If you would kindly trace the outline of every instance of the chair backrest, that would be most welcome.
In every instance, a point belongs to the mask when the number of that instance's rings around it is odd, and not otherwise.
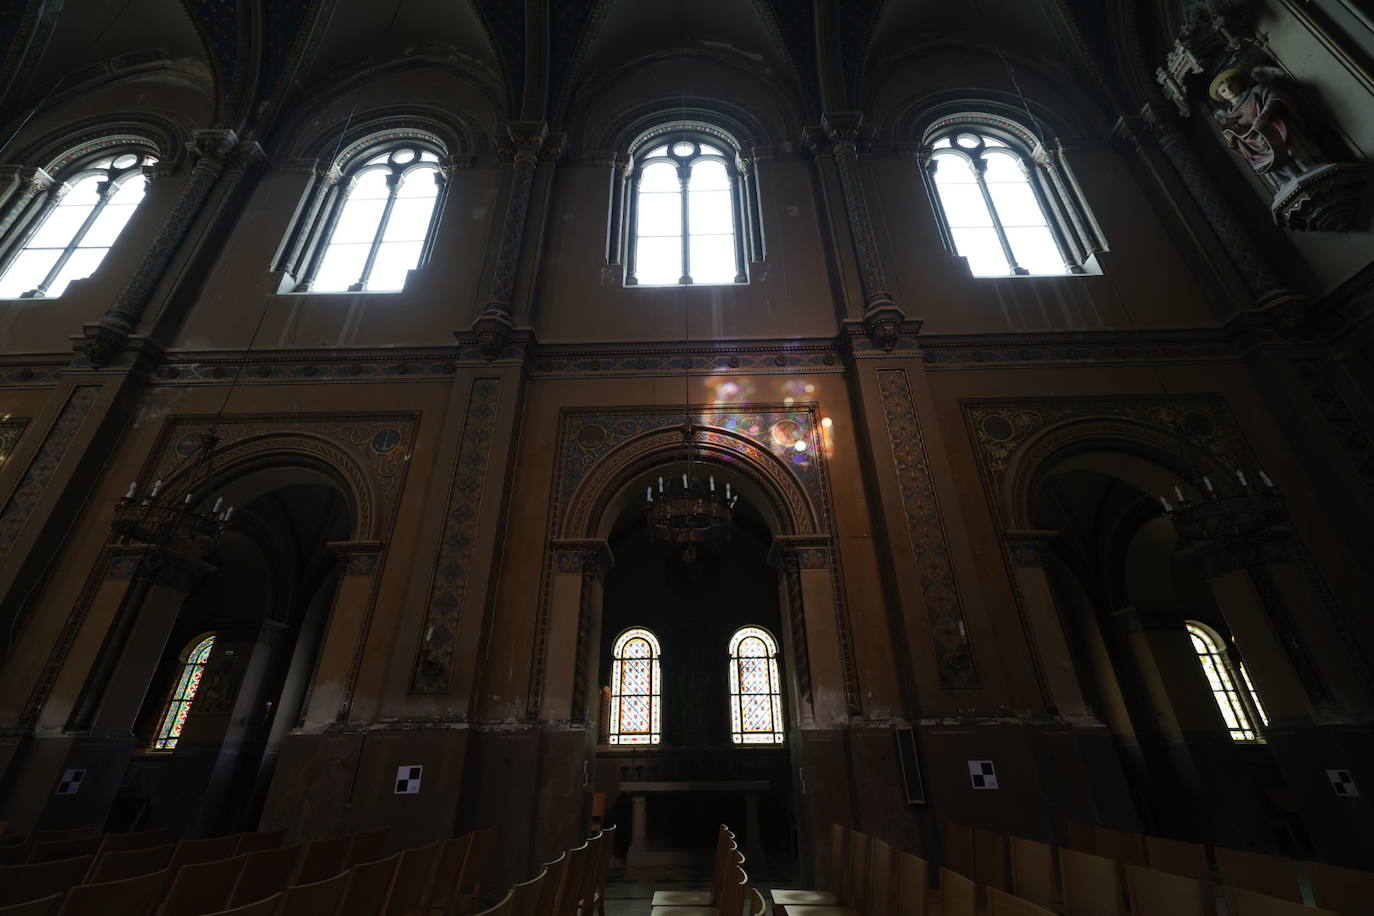
[[[248,833],[241,834],[235,850],[235,855],[266,850],[274,850],[280,848],[285,836],[285,828],[273,831]]]
[[[378,830],[353,833],[345,863],[350,867],[358,864],[374,862],[382,859],[384,855],[387,830],[385,828]]]
[[[712,900],[716,900],[720,897],[731,868],[739,862],[742,856],[739,852],[737,843],[732,833],[726,833],[726,844],[713,866],[713,874],[710,889]]]
[[[403,916],[416,911],[424,891],[428,883],[442,847],[443,841],[437,841],[426,846],[404,850],[400,854],[400,859],[386,901],[385,912],[394,916]]]
[[[1297,902],[1301,902],[1302,898],[1294,863],[1286,858],[1220,847],[1214,847],[1220,883],[1260,894]]]
[[[1060,848],[1059,859],[1065,916],[1122,916],[1123,903],[1118,870],[1115,860],[1073,850]]]
[[[600,831],[589,838],[578,891],[579,911],[585,913],[593,901],[601,852],[604,842],[604,833]]]
[[[592,891],[592,899],[599,899],[604,898],[610,861],[614,845],[616,832],[616,824],[602,829],[602,841],[599,848]]]
[[[473,833],[464,864],[460,887],[460,896],[475,898],[480,892],[490,859],[491,853],[495,838],[495,829],[487,828]]]
[[[593,793],[592,800],[591,818],[592,824],[598,826],[604,822],[607,797],[607,793]]]
[[[96,912],[104,916],[143,916],[150,911],[170,877],[169,869],[112,882],[74,886],[68,891],[58,912],[60,916],[86,916]]]
[[[987,888],[988,916],[1055,916],[1053,911],[995,888]]]
[[[210,862],[232,857],[238,842],[238,834],[228,836],[195,840],[183,840],[179,842],[171,858],[169,868],[174,876],[180,867]]]
[[[275,916],[279,913],[296,912],[304,913],[315,912],[306,910],[300,911],[282,911],[281,907],[286,897],[286,891],[281,891],[263,899],[221,911],[213,916]],[[333,912],[328,910],[319,912]]]
[[[194,916],[226,908],[247,858],[247,854],[228,858],[184,865],[176,872],[159,912],[159,916]]]
[[[902,850],[896,850],[894,854],[895,862],[893,882],[894,886],[894,899],[892,912],[896,914],[925,914],[927,909],[929,867],[926,860]]]
[[[1335,912],[1330,910],[1307,907],[1300,903],[1230,886],[1224,886],[1223,890],[1226,902],[1228,916],[1338,916]]]
[[[998,889],[1004,891],[1008,889],[1007,868],[1006,837],[998,832],[976,828],[974,832],[974,872],[973,876],[977,884]]]
[[[972,880],[949,868],[941,866],[939,873],[941,901],[943,916],[977,916],[977,886]]]
[[[504,898],[498,903],[487,909],[471,915],[473,916],[509,916],[511,909],[513,898],[513,891],[508,891]]]
[[[844,895],[841,902],[852,909],[862,912],[866,906],[869,870],[870,837],[858,831],[851,831],[847,844],[847,866],[844,884]]]
[[[1142,834],[1098,826],[1095,828],[1096,854],[1103,857],[1113,859],[1123,864],[1146,865],[1146,855]]]
[[[137,832],[105,835],[100,851],[101,856],[111,853],[132,850],[139,850],[171,844],[171,837],[169,831],[165,829],[154,829]]]
[[[751,888],[749,893],[750,901],[750,906],[748,916],[764,916],[767,910],[767,904],[761,891],[757,888]]]
[[[66,829],[33,831],[28,838],[35,843],[63,840],[67,840],[98,836],[101,832],[99,826],[88,826]]]
[[[867,913],[871,916],[886,916],[893,911],[891,907],[892,887],[892,848],[888,843],[876,837],[870,839],[869,866],[869,885],[867,893]]]
[[[547,870],[541,870],[535,877],[527,881],[514,885],[511,890],[511,899],[510,916],[535,916],[538,912],[537,907],[547,875]],[[584,912],[591,913],[590,902]]]
[[[287,889],[279,911],[283,914],[334,914],[351,878],[351,873],[344,871],[324,880],[303,884],[295,885]]]
[[[299,845],[274,849],[261,850],[249,853],[230,896],[229,907],[239,907],[264,899],[286,889],[289,885],[298,865],[304,847]]]
[[[124,879],[141,875],[167,868],[177,845],[173,842],[161,846],[112,852],[104,852],[95,859],[84,883],[100,883]]]
[[[34,844],[29,838],[23,838],[20,842],[0,848],[0,866],[19,865],[25,863]]]
[[[0,916],[53,916],[57,911],[63,899],[64,894],[56,894],[48,897],[8,906],[0,907]]]
[[[1018,897],[1044,907],[1054,907],[1054,873],[1053,848],[1048,844],[1019,837],[1011,836],[1010,843],[1011,892]]]
[[[81,882],[89,870],[93,857],[89,855],[31,865],[19,865],[0,867],[0,906],[9,906],[62,893]]]
[[[556,860],[544,864],[545,878],[541,885],[540,896],[537,905],[537,912],[543,916],[554,913],[562,883],[568,866],[569,857],[567,851],[563,851]]]
[[[558,896],[556,907],[553,916],[577,916],[578,892],[581,886],[582,876],[587,860],[588,844],[585,840],[581,845],[567,850],[568,862]]]
[[[1205,848],[1202,844],[1146,835],[1145,842],[1149,868],[1191,878],[1207,883],[1211,877]]]
[[[1063,846],[1081,852],[1097,854],[1095,826],[1074,820],[1066,820],[1065,825]]]
[[[1356,916],[1363,909],[1369,909],[1374,903],[1374,873],[1312,862],[1307,864],[1307,874],[1317,906],[1338,912],[1345,916]]]
[[[714,908],[721,916],[733,916],[741,913],[749,891],[748,884],[748,876],[742,867],[736,865],[727,875],[725,886],[720,900]]]
[[[349,870],[350,879],[337,913],[341,916],[376,916],[382,912],[395,874],[399,865],[400,857],[398,853],[386,858],[354,865]]]
[[[968,826],[952,822],[945,822],[945,847],[942,865],[970,878],[975,878],[975,859],[974,830]]]
[[[843,892],[845,868],[847,863],[846,850],[847,829],[839,824],[832,824],[830,830],[830,839],[827,868],[827,878],[825,889],[838,897]]]
[[[346,871],[346,858],[352,838],[349,834],[338,837],[313,841],[306,847],[299,870],[292,884],[305,885],[320,883]]]
[[[1126,868],[1127,885],[1133,914],[1137,916],[1151,916],[1158,913],[1167,916],[1211,916],[1210,886],[1192,878],[1130,864]]]
[[[68,859],[97,853],[104,840],[100,835],[86,837],[43,841],[35,844],[30,848],[27,863],[41,863]]]
[[[456,896],[461,883],[464,866],[473,834],[469,833],[462,836],[448,839],[443,841],[431,879],[422,897],[421,912],[428,913],[433,907],[445,905]]]

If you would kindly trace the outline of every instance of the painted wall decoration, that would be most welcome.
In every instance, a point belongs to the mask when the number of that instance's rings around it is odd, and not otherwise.
[[[963,612],[962,604],[918,418],[905,369],[884,369],[877,372],[879,390],[911,544],[915,559],[941,683],[946,688],[977,688],[981,685]]]

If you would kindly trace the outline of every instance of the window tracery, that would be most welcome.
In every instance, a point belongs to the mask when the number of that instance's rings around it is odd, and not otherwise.
[[[98,268],[143,199],[147,185],[146,170],[158,163],[157,157],[141,149],[129,148],[112,152],[107,148],[95,157],[63,171],[64,179],[49,186],[42,198],[37,213],[28,224],[21,240],[4,260],[0,275],[0,298],[55,298],[61,296],[72,281],[88,277]]]
[[[662,678],[660,665],[661,653],[658,639],[651,631],[638,627],[627,630],[618,637],[613,647],[610,716],[608,739],[610,744],[659,744],[662,734],[661,711]]]
[[[1256,717],[1263,725],[1268,726],[1267,714],[1242,662],[1233,666],[1221,645],[1221,639],[1208,628],[1194,621],[1187,621],[1186,627],[1216,703],[1233,741],[1257,743],[1264,740],[1255,723]]]
[[[776,642],[768,630],[755,626],[745,626],[734,632],[729,644],[729,678],[732,741],[736,744],[781,744],[785,740]]]
[[[159,728],[153,743],[154,750],[173,750],[177,745],[198,690],[215,641],[214,633],[194,641],[185,654],[179,677],[160,722]]]

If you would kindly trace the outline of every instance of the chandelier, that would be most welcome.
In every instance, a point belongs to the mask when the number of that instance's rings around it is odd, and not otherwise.
[[[656,490],[652,483],[646,487],[645,514],[650,529],[656,539],[671,543],[687,545],[681,557],[690,564],[697,558],[697,544],[728,540],[730,536],[733,510],[740,496],[726,480],[718,487],[715,475],[707,475],[704,481],[695,471],[693,458],[697,428],[689,423],[682,427],[683,442],[686,453],[685,468],[679,479],[671,474],[667,481],[662,475],[658,477]]]
[[[1227,482],[1220,491],[1208,474],[1201,473],[1189,456],[1195,452],[1188,447],[1187,421],[1180,421],[1174,424],[1180,442],[1180,456],[1189,468],[1188,481],[1199,497],[1189,497],[1178,484],[1173,487],[1176,503],[1171,503],[1166,496],[1158,497],[1165,513],[1173,523],[1181,540],[1194,543],[1213,542],[1235,542],[1259,533],[1281,523],[1285,516],[1283,494],[1262,468],[1254,468],[1249,475],[1241,468],[1235,469],[1236,487]]]
[[[223,507],[224,497],[217,497],[209,510],[193,508],[194,494],[211,490],[215,450],[220,439],[212,432],[200,433],[200,445],[185,461],[187,489],[184,497],[179,503],[163,492],[163,481],[159,478],[140,499],[137,482],[131,482],[125,496],[115,505],[114,531],[133,541],[162,548],[194,544],[209,545],[218,540],[234,514],[234,506]]]

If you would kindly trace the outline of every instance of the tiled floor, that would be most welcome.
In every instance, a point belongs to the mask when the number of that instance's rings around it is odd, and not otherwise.
[[[704,890],[709,885],[710,873],[679,870],[638,870],[632,874],[627,874],[623,866],[613,866],[608,874],[606,916],[648,916],[653,892],[660,889],[685,890]],[[750,886],[760,888],[767,902],[772,887],[797,887],[794,869],[788,868],[762,869],[758,874],[751,873]],[[767,912],[771,913],[771,902]]]

